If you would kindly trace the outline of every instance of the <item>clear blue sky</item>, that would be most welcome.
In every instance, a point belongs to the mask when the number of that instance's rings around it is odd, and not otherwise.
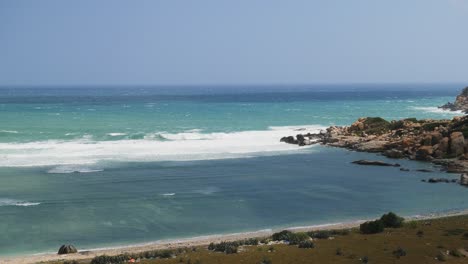
[[[468,0],[283,0],[206,0],[100,1],[0,0],[0,85],[80,85],[139,84],[143,85],[162,84],[234,84],[384,82],[468,82]]]

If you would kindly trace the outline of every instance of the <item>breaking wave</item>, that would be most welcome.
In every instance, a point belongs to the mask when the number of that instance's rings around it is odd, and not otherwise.
[[[0,207],[3,206],[19,206],[23,207],[34,206],[39,205],[41,203],[35,202],[30,202],[18,200],[6,198],[0,198]]]
[[[73,140],[55,140],[20,143],[0,143],[0,167],[41,166],[80,165],[80,166],[57,167],[48,171],[52,173],[94,172],[93,164],[100,162],[119,162],[180,161],[237,158],[293,153],[298,150],[298,146],[280,142],[280,138],[284,136],[295,135],[299,133],[316,133],[325,128],[321,126],[287,126],[285,127],[271,127],[267,130],[259,131],[245,131],[225,133],[221,132],[213,133],[203,133],[199,130],[192,130],[180,133],[161,133],[147,134],[141,139],[127,139],[104,141],[97,141],[91,135]]]
[[[17,134],[20,132],[13,130],[0,130],[0,133],[9,134]]]
[[[435,113],[447,115],[463,115],[463,112],[461,111],[451,111],[446,109],[442,109],[437,107],[410,107],[413,109],[431,113]]]

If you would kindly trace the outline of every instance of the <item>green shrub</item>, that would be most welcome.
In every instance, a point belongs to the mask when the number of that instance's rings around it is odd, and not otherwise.
[[[310,237],[318,239],[327,239],[332,235],[330,231],[319,231],[315,232],[310,232],[308,233]]]
[[[457,249],[453,250],[450,250],[449,254],[452,256],[457,257],[464,257],[464,255]]]
[[[272,236],[272,239],[275,241],[281,241],[286,240],[288,241],[292,233],[292,232],[287,230],[283,230],[283,231],[276,233],[275,232]]]
[[[384,231],[384,225],[382,221],[380,220],[376,220],[374,221],[369,221],[364,223],[360,225],[360,229],[361,233],[366,234],[374,234],[379,233]]]
[[[415,234],[419,237],[423,237],[424,233],[422,230],[420,230]]]
[[[383,215],[380,220],[381,220],[384,225],[384,227],[391,228],[399,228],[403,226],[404,218],[398,216],[394,213],[393,212],[389,212],[389,213]]]
[[[299,242],[298,246],[299,248],[310,249],[315,247],[315,246],[313,242],[309,240],[305,241],[303,241]]]
[[[96,257],[91,260],[91,264],[120,264],[125,262],[128,261],[129,258],[125,255],[111,256],[101,255],[103,256],[98,256]]]
[[[348,235],[350,232],[351,231],[347,229],[344,229],[340,230],[325,230],[315,231],[311,231],[307,233],[311,238],[318,239],[327,239],[333,236],[342,235]]]
[[[262,261],[258,263],[261,264],[272,264],[272,261],[269,259],[265,257],[264,257]]]
[[[210,245],[208,247],[209,250],[211,250],[219,252],[223,252],[227,254],[232,254],[237,253],[239,245],[239,243],[237,242],[222,242],[218,244],[210,243]]]
[[[418,226],[418,222],[416,221],[410,221],[406,223],[406,227],[407,226],[412,229],[416,229]]]
[[[402,248],[401,247],[397,248],[394,252],[393,250],[393,255],[398,258],[402,257],[407,255],[407,252]]]
[[[463,239],[468,240],[468,232],[467,232],[463,234]]]
[[[447,260],[447,256],[442,252],[439,252],[436,257],[436,259],[442,262],[445,262]]]
[[[165,250],[163,251],[159,254],[160,259],[161,258],[171,258],[173,254],[172,252],[168,250]]]
[[[400,129],[404,127],[404,122],[400,120],[398,121],[394,121],[390,124],[390,128],[391,130],[395,130]]]
[[[457,228],[458,229],[451,229],[445,230],[445,234],[443,235],[448,236],[457,236],[462,234],[466,231],[465,229],[461,229]]]
[[[336,251],[336,255],[338,256],[342,256],[344,254],[341,248],[337,248]]]
[[[259,244],[259,240],[256,238],[249,238],[251,239],[243,240],[241,243],[241,245],[257,245]]]
[[[382,118],[378,117],[368,117],[364,122],[364,124],[366,128],[364,132],[368,134],[380,134],[389,130],[391,126],[390,127],[390,122],[389,122]]]
[[[418,120],[415,118],[408,118],[404,119],[404,121],[408,121],[414,123],[418,123]]]
[[[305,233],[291,233],[288,240],[290,245],[297,245],[302,242],[309,240],[311,238]]]
[[[436,128],[442,125],[443,126],[444,126],[448,123],[444,122],[432,122],[434,123],[429,123],[425,124],[422,126],[423,130],[428,131],[432,131]]]
[[[215,248],[215,244],[212,242],[211,242],[208,247],[208,250],[214,250]]]
[[[367,264],[369,262],[369,258],[366,256],[365,256],[361,258],[361,262]]]

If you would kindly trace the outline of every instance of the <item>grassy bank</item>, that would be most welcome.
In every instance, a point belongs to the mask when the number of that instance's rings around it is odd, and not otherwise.
[[[304,248],[300,248],[301,242],[290,245],[284,242],[274,241],[270,238],[259,238],[259,245],[237,245],[241,244],[257,244],[253,241],[242,241],[238,244],[218,245],[190,248],[182,248],[178,250],[140,253],[133,256],[141,263],[188,263],[192,264],[239,263],[338,263],[468,263],[468,215],[435,219],[407,222],[400,228],[386,228],[383,232],[375,234],[363,234],[358,228],[339,232],[310,232],[306,234],[292,235],[291,240],[300,239],[306,235],[316,237]],[[78,262],[48,262],[48,264],[80,263],[85,264],[91,263],[91,260],[83,260]],[[105,263],[106,259],[102,257],[102,263]],[[284,238],[281,234],[275,237]],[[150,258],[145,260],[145,254]],[[152,255],[158,257],[151,259]],[[269,243],[264,245],[260,242]],[[234,246],[236,250],[229,247]]]

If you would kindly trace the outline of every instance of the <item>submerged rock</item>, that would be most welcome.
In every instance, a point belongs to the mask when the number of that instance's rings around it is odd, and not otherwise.
[[[395,164],[383,162],[382,161],[378,161],[362,160],[357,160],[359,161],[354,161],[351,163],[361,165],[379,166],[386,166],[399,167],[402,165],[395,163]]]
[[[58,253],[59,255],[64,254],[68,254],[77,253],[77,249],[72,245],[62,245],[59,249]]]
[[[453,182],[452,180],[444,178],[431,178],[426,181],[429,183],[448,183]]]
[[[418,169],[415,171],[427,173],[434,172],[432,170],[424,169]]]

